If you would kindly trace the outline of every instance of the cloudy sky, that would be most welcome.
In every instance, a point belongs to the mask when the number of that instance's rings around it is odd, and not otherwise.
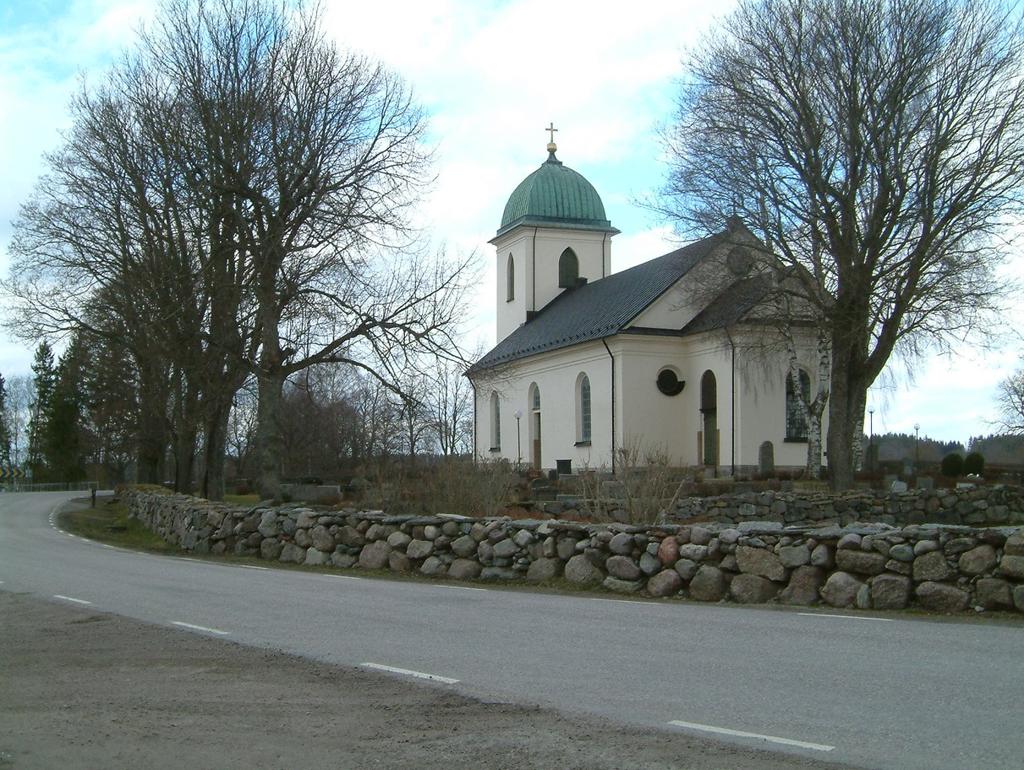
[[[613,224],[623,232],[613,242],[613,268],[619,270],[671,250],[676,242],[670,228],[636,203],[659,187],[665,174],[656,130],[670,117],[683,54],[730,4],[725,2],[639,0],[629,3],[564,2],[560,0],[425,0],[360,2],[325,0],[327,28],[340,45],[379,59],[406,78],[431,116],[431,138],[437,149],[437,182],[422,211],[436,238],[455,250],[479,252],[485,266],[468,337],[488,347],[494,340],[495,265],[488,239],[494,235],[508,194],[546,157],[544,125],[555,122],[560,159],[595,184]],[[96,82],[154,10],[154,0],[3,0],[0,6],[0,272],[6,274],[11,222],[40,172],[42,154],[56,147],[68,122],[66,103],[82,79]],[[871,392],[875,431],[912,431],[919,422],[922,436],[966,441],[969,436],[993,432],[996,384],[1016,367],[1024,344],[1011,334],[1003,348],[985,352],[975,339],[962,344],[956,357],[935,356],[917,364],[913,381],[897,366]],[[0,331],[0,371],[6,376],[28,373],[32,344],[5,339]],[[1024,275],[1024,258],[1013,247],[1011,273]],[[1007,319],[1006,329],[1024,329],[1024,313],[1017,311]]]

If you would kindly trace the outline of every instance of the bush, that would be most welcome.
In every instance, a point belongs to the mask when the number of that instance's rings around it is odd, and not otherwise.
[[[941,465],[941,470],[943,475],[949,477],[957,477],[962,475],[964,471],[964,460],[958,453],[951,453],[942,458]]]
[[[984,469],[985,461],[983,455],[978,452],[971,452],[964,457],[963,466],[963,470],[965,474],[982,475]]]

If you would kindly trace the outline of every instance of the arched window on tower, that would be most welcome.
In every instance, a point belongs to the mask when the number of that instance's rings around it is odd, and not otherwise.
[[[791,371],[786,374],[786,441],[807,441],[808,425],[806,414],[794,387],[794,378]],[[798,376],[802,398],[805,404],[810,401],[810,379],[808,373],[802,369],[798,369]]]
[[[496,392],[492,392],[490,399],[491,423],[491,442],[490,451],[495,452],[500,451],[501,445],[500,403],[499,397]]]
[[[571,248],[566,248],[562,253],[559,259],[558,270],[559,279],[558,286],[561,288],[571,288],[577,285],[579,274],[579,264],[577,256]]]
[[[576,388],[576,408],[577,444],[589,444],[591,440],[592,428],[591,387],[588,376],[581,372],[577,379]]]
[[[507,262],[507,292],[506,301],[510,302],[514,300],[515,290],[515,269],[513,256],[510,252]]]

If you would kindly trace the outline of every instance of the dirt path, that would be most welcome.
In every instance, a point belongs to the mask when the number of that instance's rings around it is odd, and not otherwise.
[[[0,591],[0,768],[298,768],[738,768],[823,768],[836,766],[729,747],[681,734],[626,729],[596,720],[570,718],[536,708],[476,701],[446,690],[272,652]]]

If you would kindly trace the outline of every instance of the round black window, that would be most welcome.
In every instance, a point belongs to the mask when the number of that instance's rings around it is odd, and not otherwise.
[[[665,395],[672,396],[678,395],[683,389],[685,385],[685,381],[681,381],[673,370],[669,369],[665,369],[658,373],[657,382],[658,390]]]

